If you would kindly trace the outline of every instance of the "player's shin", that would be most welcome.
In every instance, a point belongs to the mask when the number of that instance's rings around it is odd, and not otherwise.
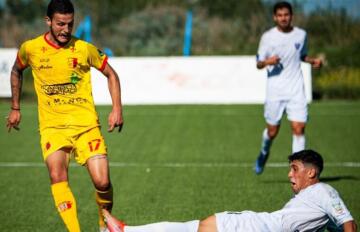
[[[79,223],[77,216],[77,211],[76,202],[74,197],[68,184],[68,182],[62,182],[51,185],[52,194],[55,202],[55,205],[63,221],[70,232],[80,232],[80,228]]]
[[[99,219],[99,225],[100,229],[103,228],[107,227],[106,226],[104,219],[103,212],[102,214],[102,209],[105,209],[111,212],[113,204],[113,189],[111,184],[110,187],[105,191],[101,191],[96,189],[95,193],[96,201],[98,205]]]
[[[272,141],[269,136],[268,133],[268,129],[265,129],[263,132],[262,138],[261,149],[261,153],[265,155],[269,153],[272,142]]]
[[[303,135],[293,135],[292,148],[292,153],[293,153],[301,151],[305,149],[305,141],[306,143],[305,136]]]
[[[193,221],[185,222],[184,223],[178,222],[162,222],[145,225],[139,226],[125,226],[124,228],[124,232],[160,232],[158,231],[165,232],[197,232],[198,230],[199,223],[198,219]]]

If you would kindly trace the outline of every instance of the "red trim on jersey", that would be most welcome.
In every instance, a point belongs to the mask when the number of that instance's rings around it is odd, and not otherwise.
[[[51,32],[48,32],[44,34],[44,39],[48,44],[56,49],[58,49],[62,48],[62,47],[56,44],[55,44],[49,40],[47,39],[47,35]]]
[[[101,67],[100,66],[99,71],[101,71],[101,72],[105,69],[108,59],[108,57],[106,56]]]
[[[16,60],[18,64],[19,64],[22,69],[26,68],[26,65],[22,63],[22,62],[20,58],[18,52],[17,55]]]

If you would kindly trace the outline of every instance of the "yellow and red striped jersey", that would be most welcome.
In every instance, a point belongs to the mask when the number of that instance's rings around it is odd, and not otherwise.
[[[64,47],[60,47],[52,43],[46,37],[46,33],[34,39],[24,42],[21,46],[18,52],[17,59],[18,64],[24,68],[28,66],[31,67],[34,80],[34,84],[38,99],[39,126],[40,130],[50,127],[85,127],[87,128],[97,126],[99,123],[93,100],[91,81],[90,68],[94,67],[102,72],[107,63],[107,56],[93,45],[82,40],[72,37],[68,44]]]

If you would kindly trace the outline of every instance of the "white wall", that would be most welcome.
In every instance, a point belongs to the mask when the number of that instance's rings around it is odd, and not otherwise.
[[[266,73],[265,69],[260,71],[256,69],[255,60],[254,56],[209,56],[205,57],[120,57],[110,58],[109,62],[119,75],[122,89],[122,99],[124,104],[231,104],[254,103],[263,103],[265,95]],[[16,57],[17,49],[0,49],[0,97],[11,97],[10,80],[10,76],[11,68]],[[92,68],[93,95],[96,104],[111,104],[111,100],[107,86],[107,80],[101,73]],[[311,91],[311,69],[309,64],[302,64],[305,82],[306,95],[309,102],[312,98]]]
[[[0,49],[0,97],[9,97],[11,96],[10,77],[11,70],[15,60],[16,59],[17,49]]]
[[[159,57],[137,58],[112,58],[108,61],[118,73],[121,81],[123,104],[222,104],[263,103],[265,96],[266,70],[256,70],[255,56],[210,56],[208,57]],[[94,70],[92,79],[94,88],[93,94],[96,104],[107,104],[111,103],[111,99],[107,89],[107,80],[96,70]],[[311,79],[311,66],[303,63],[302,67],[305,81],[306,95],[309,102],[312,100]]]

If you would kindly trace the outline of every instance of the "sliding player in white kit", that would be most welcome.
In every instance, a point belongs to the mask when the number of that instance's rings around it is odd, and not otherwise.
[[[288,174],[292,189],[295,194],[293,198],[280,210],[270,213],[265,212],[257,213],[252,211],[232,212],[228,212],[218,213],[201,221],[196,220],[182,223],[180,222],[162,222],[138,226],[128,226],[118,220],[105,210],[103,211],[110,232],[298,232],[307,231],[311,232],[328,230],[335,231],[341,229],[345,232],[352,232],[357,231],[356,223],[336,190],[329,185],[319,181],[319,177],[323,167],[323,160],[320,154],[312,150],[303,150],[288,157],[290,164],[290,170]]]
[[[292,153],[305,149],[305,138],[304,133],[306,121],[308,116],[306,99],[304,89],[304,82],[301,67],[301,60],[311,64],[313,68],[320,68],[322,64],[322,60],[309,57],[307,54],[307,36],[305,31],[297,27],[292,27],[292,8],[290,4],[286,2],[279,2],[274,5],[273,12],[273,16],[276,26],[267,31],[262,35],[257,56],[257,69],[267,68],[267,76],[266,99],[264,109],[264,115],[266,122],[266,128],[263,132],[260,153],[255,164],[255,171],[257,175],[263,172],[265,164],[269,156],[271,144],[277,135],[280,128],[280,124],[284,111],[286,111],[288,120],[290,121],[293,135],[292,149]]]

